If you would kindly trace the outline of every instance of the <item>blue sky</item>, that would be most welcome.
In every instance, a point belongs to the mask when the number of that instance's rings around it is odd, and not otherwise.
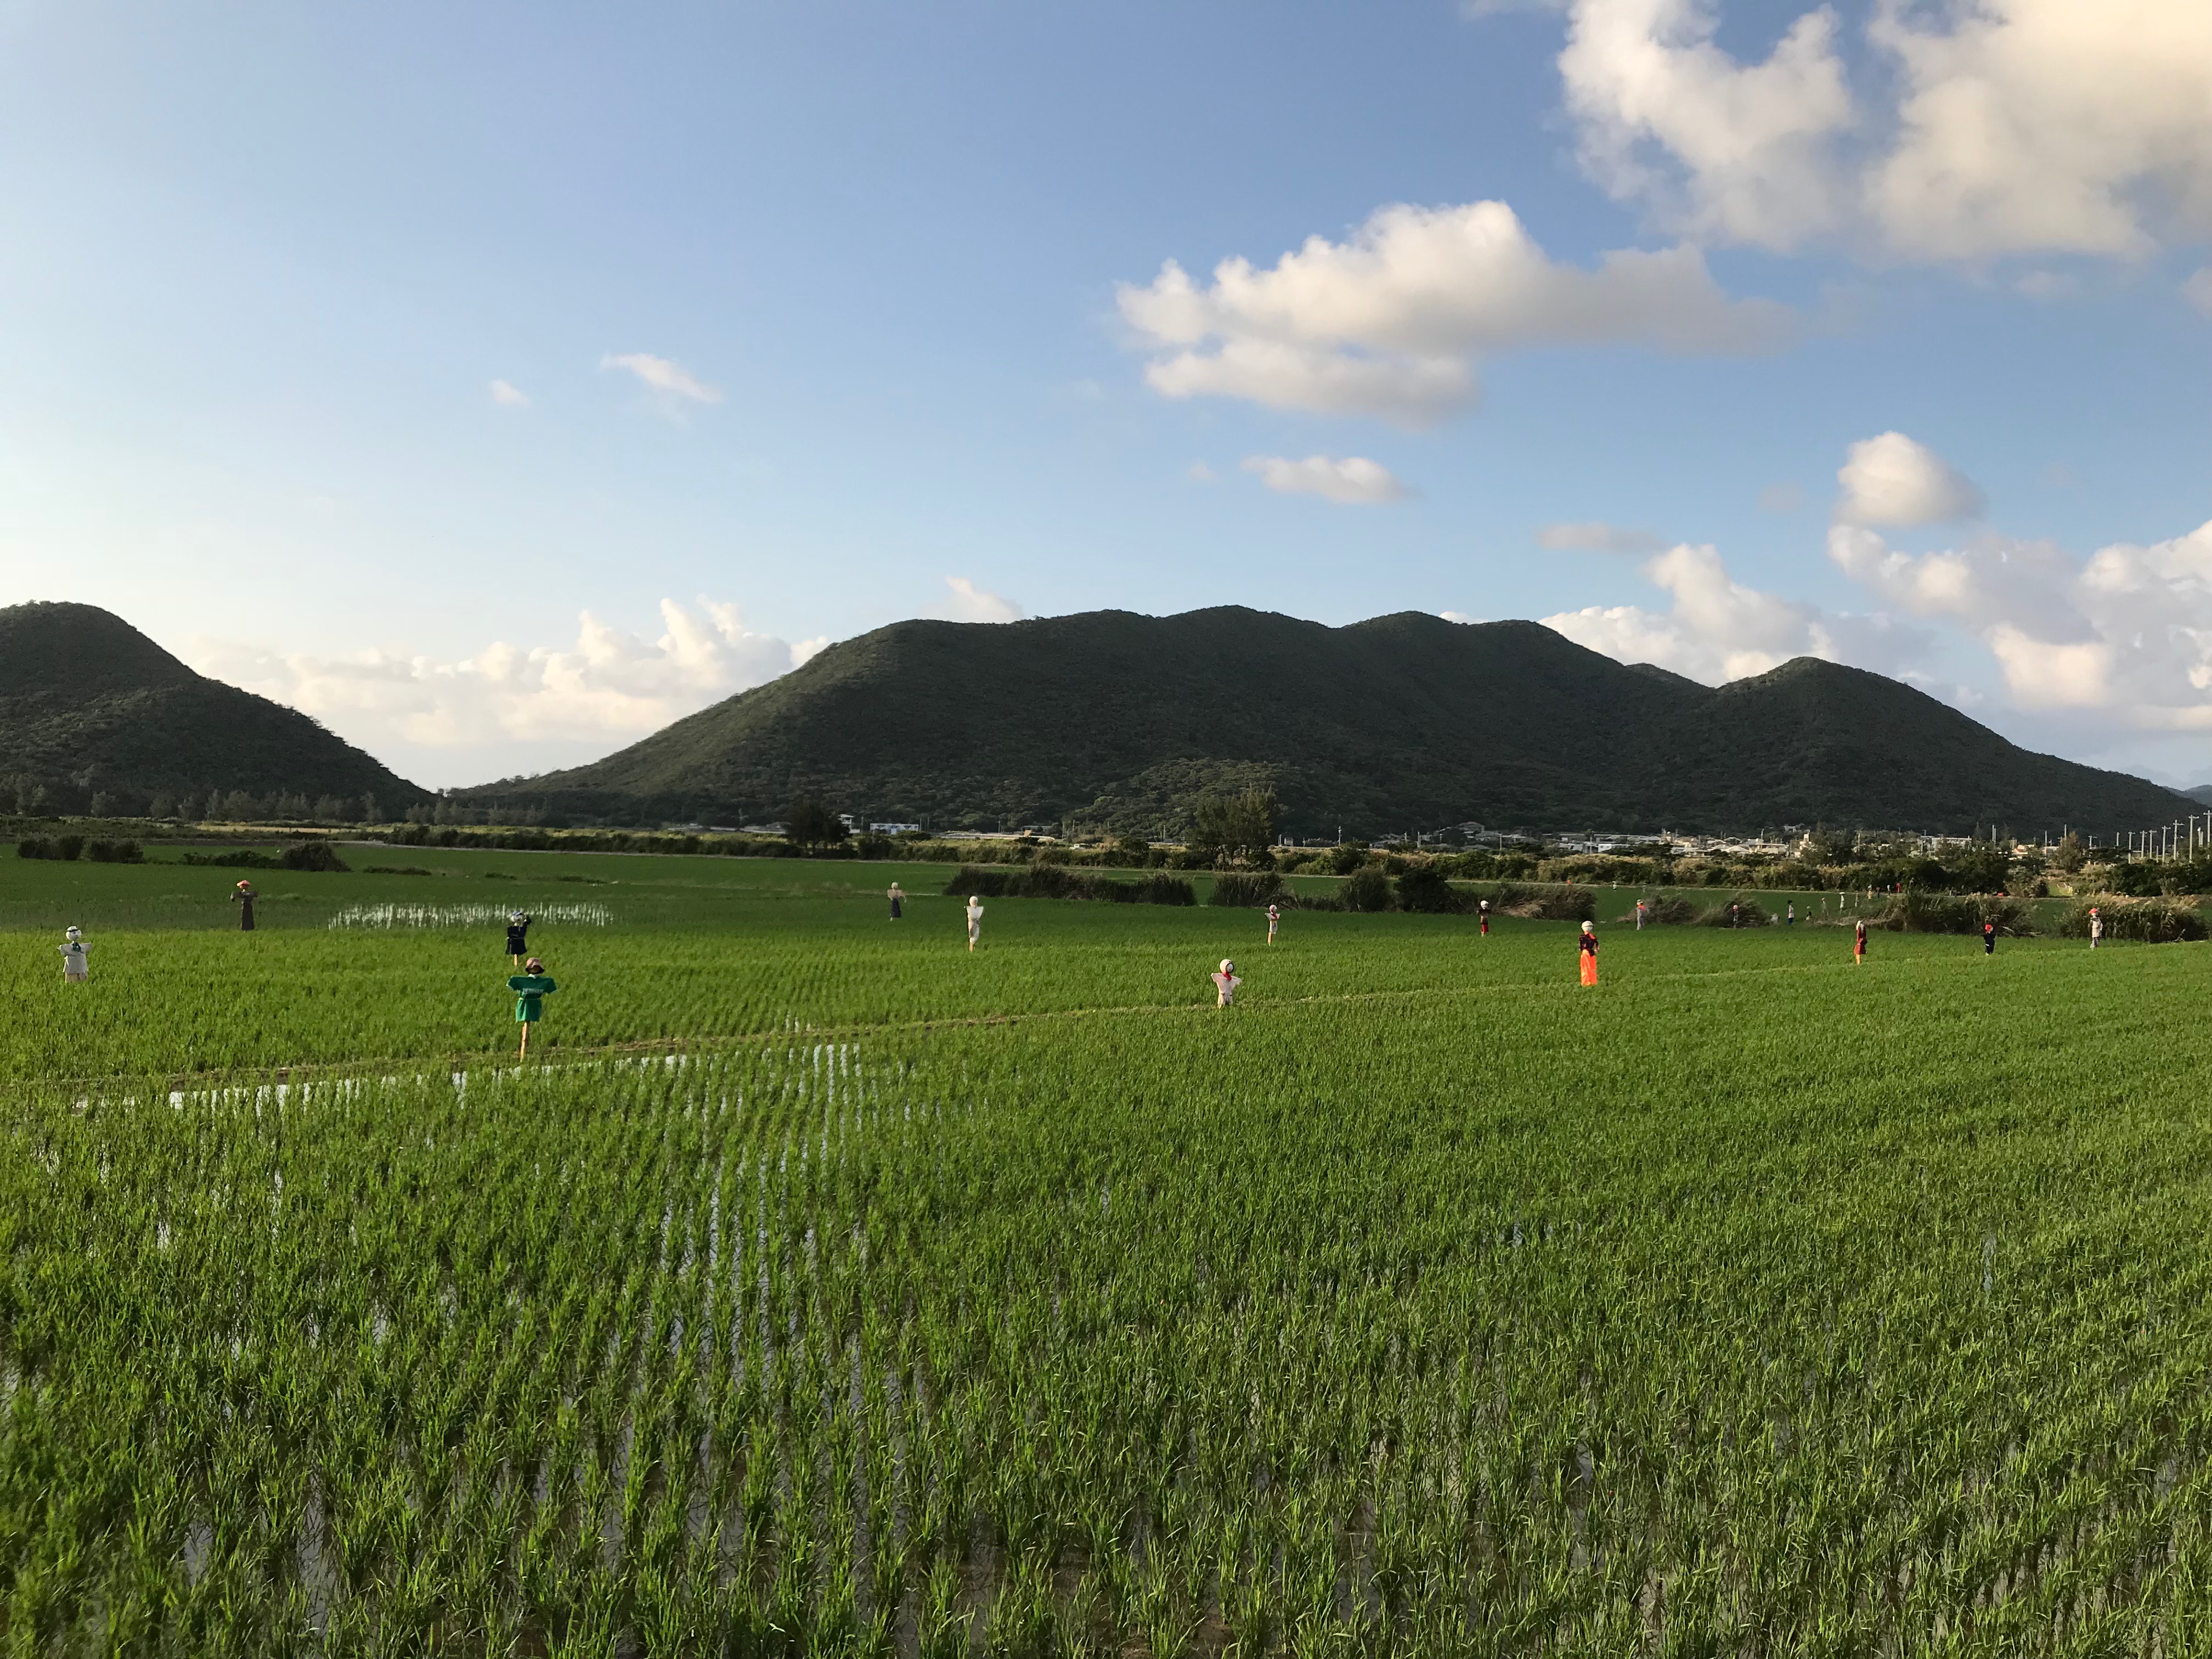
[[[2212,775],[2212,13],[2197,0],[2110,0],[2090,27],[2065,0],[1911,7],[1565,0],[1560,5],[657,6],[141,7],[0,5],[0,600],[73,598],[110,606],[206,671],[295,702],[422,782],[452,785],[592,757],[849,635],[894,620],[1244,604],[1340,623],[1394,610],[1547,618],[1583,642],[1717,681],[1811,650],[1908,677],[2026,743],[2185,782]]]

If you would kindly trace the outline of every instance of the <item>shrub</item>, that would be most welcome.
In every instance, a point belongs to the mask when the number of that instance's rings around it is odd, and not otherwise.
[[[1216,876],[1208,902],[1212,906],[1258,908],[1276,901],[1284,893],[1281,878],[1273,872],[1228,872]]]
[[[1721,927],[1749,927],[1766,925],[1772,920],[1768,912],[1755,901],[1740,898],[1715,907],[1707,911],[1698,919],[1701,925]]]
[[[1109,856],[1114,862],[1135,868],[1146,868],[1153,860],[1153,849],[1147,839],[1132,835],[1124,835],[1115,841],[1109,849]]]
[[[2161,890],[2160,872],[2155,862],[2145,860],[2130,860],[2109,866],[2104,872],[2104,886],[2115,895],[2140,897],[2155,896]]]
[[[222,854],[185,854],[181,862],[192,866],[269,869],[282,867],[280,859],[251,849],[242,849]]]
[[[1449,914],[1465,908],[1462,896],[1451,887],[1443,873],[1434,864],[1412,866],[1396,878],[1395,889],[1397,906],[1407,911],[1431,914]]]
[[[143,849],[137,840],[110,841],[106,840],[94,840],[87,848],[87,856],[94,862],[138,864],[144,861]]]
[[[1910,890],[1893,898],[1881,911],[1866,914],[1868,925],[1892,931],[1931,933],[1971,934],[1979,933],[1985,921],[1995,922],[2000,933],[2011,937],[2032,936],[2035,931],[2030,908],[2024,902],[2005,898],[1958,896]]]
[[[946,895],[957,896],[975,896],[989,897],[1007,896],[1021,875],[1018,871],[1000,868],[988,869],[963,864],[942,890]]]
[[[1153,872],[1131,885],[1134,902],[1175,906],[1193,906],[1196,902],[1194,890],[1191,882],[1160,872]]]
[[[1008,896],[1060,899],[1094,899],[1108,896],[1103,890],[1109,884],[1097,878],[1057,864],[1037,863],[1024,871],[1018,869],[1007,872],[1009,885],[1004,890]]]
[[[1348,910],[1373,913],[1389,909],[1392,902],[1391,884],[1384,869],[1371,864],[1364,864],[1345,879],[1340,896],[1343,905]]]
[[[2063,915],[2057,931],[2068,937],[2086,938],[2088,933],[2088,911],[2093,904],[2099,908],[2106,938],[2151,943],[2205,939],[2209,933],[2203,914],[2197,906],[2165,898],[2134,898],[2102,893],[2075,901]]]
[[[1589,889],[1571,884],[1560,887],[1513,890],[1515,896],[1510,901],[1493,900],[1494,907],[1511,915],[1526,919],[1578,921],[1595,919],[1595,895]]]
[[[81,835],[71,834],[59,836],[53,842],[52,858],[65,860],[76,860],[82,855],[86,846],[86,838]]]
[[[55,856],[52,842],[42,837],[25,837],[17,842],[17,854],[20,858],[33,860],[49,860]]]
[[[1115,882],[1058,866],[1047,865],[1026,869],[963,866],[942,890],[949,896],[968,896],[1069,899],[1185,905],[1196,902],[1191,883],[1164,875],[1150,875],[1134,883]]]
[[[1661,878],[1657,864],[1650,859],[1631,859],[1608,855],[1579,854],[1538,861],[1538,874],[1546,880],[1599,884],[1648,885]]]
[[[1337,846],[1327,856],[1327,862],[1331,872],[1341,876],[1349,876],[1367,863],[1368,854],[1366,847],[1361,843],[1346,843]]]
[[[349,869],[326,841],[314,840],[301,842],[285,850],[279,861],[284,869],[299,872],[343,872]]]
[[[1690,925],[1701,920],[1701,913],[1697,906],[1686,898],[1676,896],[1669,897],[1664,896],[1646,902],[1645,917],[1647,924]]]
[[[1531,854],[1522,852],[1492,852],[1479,849],[1459,854],[1457,872],[1462,878],[1472,879],[1506,878],[1534,875],[1539,868],[1540,860]]]

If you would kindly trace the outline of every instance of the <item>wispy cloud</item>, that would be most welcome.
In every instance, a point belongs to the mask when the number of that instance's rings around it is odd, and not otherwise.
[[[1380,504],[1409,498],[1414,492],[1379,463],[1364,457],[1333,458],[1319,454],[1299,459],[1256,455],[1246,459],[1243,467],[1259,475],[1267,489],[1284,494],[1312,495],[1340,505]]]
[[[1587,608],[1539,619],[1569,639],[1626,662],[1648,662],[1707,683],[1717,684],[1765,672],[1797,655],[1820,657],[1893,673],[1921,657],[1928,645],[1923,631],[1894,624],[1887,617],[1829,613],[1735,581],[1715,547],[1680,544],[1657,555],[1641,567],[1644,576],[1670,596],[1671,605],[1663,612],[1634,605]]]
[[[2138,728],[2204,731],[2212,729],[2212,522],[2186,534],[2148,546],[2115,543],[2078,562],[2051,544],[1982,534],[1958,548],[1917,555],[1891,549],[1875,532],[1843,524],[1830,530],[1828,554],[1838,567],[1881,599],[1912,614],[1957,622],[1978,635],[1997,661],[2016,707],[2101,710]]]
[[[1027,615],[1022,607],[1004,597],[977,586],[969,578],[948,575],[943,579],[950,595],[947,605],[947,619],[964,622],[1000,623],[1022,619]]]
[[[659,606],[664,631],[657,640],[640,638],[581,612],[575,643],[569,647],[491,643],[471,657],[452,661],[400,648],[372,649],[337,657],[279,652],[233,641],[198,640],[185,655],[200,672],[307,712],[375,753],[398,745],[438,750],[550,740],[626,740],[648,733],[714,701],[779,677],[823,647],[822,640],[794,644],[748,629],[737,605],[702,600],[696,611],[667,599]]]
[[[1547,550],[1621,553],[1649,553],[1663,546],[1662,538],[1646,530],[1618,526],[1601,521],[1559,522],[1541,526],[1536,533],[1537,544]]]
[[[504,379],[494,379],[489,384],[489,395],[494,404],[505,407],[527,407],[532,403],[528,395]]]
[[[600,360],[602,369],[619,369],[631,374],[650,390],[672,398],[707,404],[718,404],[723,400],[722,392],[703,383],[672,360],[646,353],[608,354]]]

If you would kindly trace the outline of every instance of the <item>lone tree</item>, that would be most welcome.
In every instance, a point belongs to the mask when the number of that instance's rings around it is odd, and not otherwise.
[[[1230,795],[1209,795],[1199,799],[1188,844],[1193,851],[1221,858],[1255,861],[1266,857],[1274,842],[1279,823],[1279,803],[1273,789],[1251,788]]]
[[[837,815],[809,796],[801,795],[793,799],[785,811],[786,839],[801,847],[827,846],[843,842],[848,836],[848,828]]]

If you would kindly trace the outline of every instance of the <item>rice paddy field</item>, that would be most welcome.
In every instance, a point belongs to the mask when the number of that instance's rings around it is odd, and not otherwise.
[[[1571,923],[1291,912],[1273,947],[1254,912],[994,899],[971,956],[944,867],[404,850],[404,874],[258,872],[262,928],[236,933],[222,868],[0,863],[0,1637],[19,1654],[2145,1655],[2212,1651],[2212,948],[1878,934],[1862,968],[1837,927],[1646,930],[1612,924],[1636,896],[1601,894],[1601,984],[1578,986]],[[500,915],[519,902],[558,985],[527,1066],[517,1063]],[[90,983],[64,985],[54,946],[71,922],[93,943]],[[1206,974],[1231,955],[1247,980],[1237,1007],[1217,1011]],[[879,893],[895,874],[914,896],[894,924]]]

